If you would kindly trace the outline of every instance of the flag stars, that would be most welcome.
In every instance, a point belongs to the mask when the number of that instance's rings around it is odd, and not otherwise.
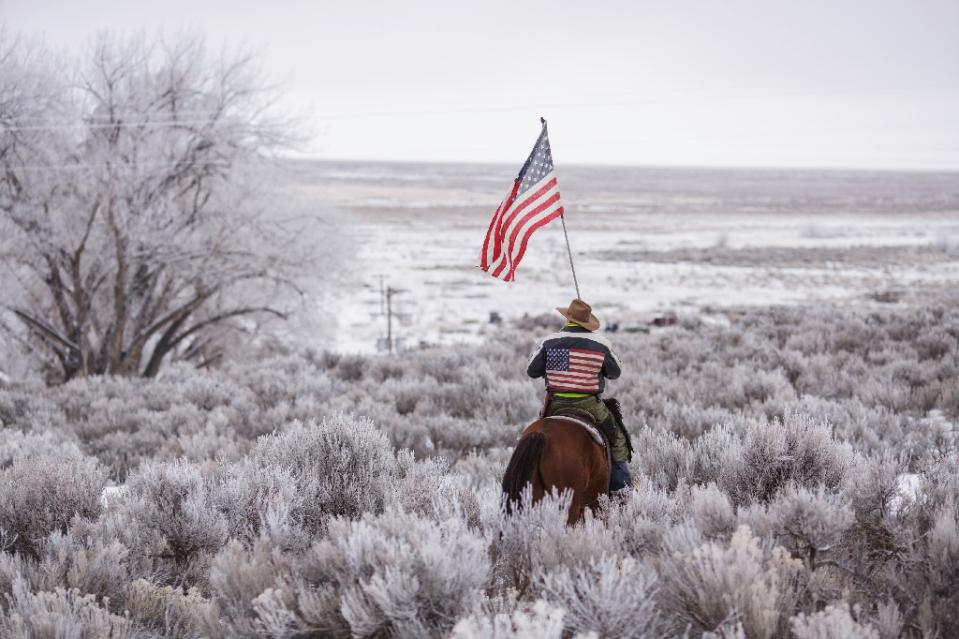
[[[539,182],[553,170],[553,163],[548,138],[544,135],[538,141],[528,159],[525,167],[520,176],[520,193],[527,191]]]

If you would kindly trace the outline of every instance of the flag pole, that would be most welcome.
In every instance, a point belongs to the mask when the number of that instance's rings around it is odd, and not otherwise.
[[[561,213],[561,220],[568,253],[569,261],[576,291],[577,299],[581,299],[575,270],[566,226],[565,221],[565,215]]]
[[[560,214],[568,256],[570,266],[576,292],[577,299],[581,299],[577,278],[574,265],[572,253],[568,236],[567,228],[565,222],[565,213]],[[541,122],[544,128],[546,127],[546,122],[545,118],[541,117]]]

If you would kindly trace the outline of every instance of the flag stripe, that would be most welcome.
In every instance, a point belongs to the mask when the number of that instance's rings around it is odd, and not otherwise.
[[[595,392],[599,390],[598,384],[593,386],[569,385],[555,385],[550,388],[554,391],[565,392]]]
[[[545,180],[543,186],[537,189],[533,197],[528,198],[504,214],[503,221],[500,226],[501,236],[506,244],[506,250],[499,257],[499,261],[494,260],[491,265],[496,268],[492,274],[498,277],[505,267],[518,263],[514,258],[516,253],[515,246],[516,237],[520,228],[529,222],[531,213],[520,216],[531,205],[533,213],[542,211],[542,203],[544,199],[548,200],[555,197],[558,202],[559,194],[555,178]]]
[[[527,207],[544,196],[549,191],[557,186],[557,181],[554,175],[551,173],[533,187],[537,190],[527,198],[507,210],[502,228],[509,230],[517,216]]]
[[[513,203],[512,207],[508,206],[500,214],[496,224],[496,228],[493,232],[494,248],[490,255],[486,265],[486,270],[494,270],[502,261],[508,265],[514,251],[510,251],[511,246],[511,229],[513,228],[507,221],[510,217],[511,211],[514,212],[525,208],[530,202],[527,200],[517,204]],[[556,191],[547,191],[546,194],[551,194]],[[532,204],[536,205],[537,201],[533,201]],[[512,219],[515,225],[516,220]]]
[[[525,215],[513,228],[508,238],[507,250],[493,275],[497,276],[508,264],[512,272],[519,261],[520,252],[525,250],[525,243],[533,232],[556,217],[554,213],[560,197],[557,190]],[[526,230],[522,236],[522,246],[517,244],[517,238],[525,226]]]
[[[523,238],[518,252],[513,261],[514,267],[509,276],[510,281],[514,279],[513,274],[515,271],[515,265],[518,265],[524,256],[528,242],[532,233],[559,217],[563,214],[563,208],[559,207],[535,224],[531,226]]]
[[[591,374],[566,372],[548,371],[552,379],[558,381],[563,381],[586,382],[591,380],[595,381],[595,373]]]
[[[480,257],[480,268],[495,277],[508,281],[515,280],[515,271],[524,257],[531,234],[563,213],[545,122],[542,130],[529,156],[523,165],[507,196],[496,209],[485,236]]]
[[[579,366],[571,364],[569,367],[569,372],[576,372],[590,374],[599,371],[602,367],[601,365],[593,366]]]
[[[605,359],[605,355],[601,353],[586,350],[582,349],[576,349],[570,348],[570,353],[571,357],[583,358],[590,359],[601,360]]]
[[[485,238],[481,255],[481,268],[486,270],[490,262],[493,258],[491,251],[495,243],[494,232],[499,220],[507,200],[503,200],[497,209],[494,213],[494,217],[491,221]],[[494,241],[490,242],[492,238]]]
[[[496,215],[490,229],[493,233],[493,251],[483,269],[488,269],[500,256],[503,237],[502,228],[502,223],[504,217],[515,201],[520,184],[520,180],[516,179],[510,192],[501,205],[497,215]],[[489,240],[489,232],[486,239]]]
[[[597,393],[599,389],[601,371],[606,357],[604,353],[580,348],[556,348],[547,350],[547,360],[546,373],[548,388],[554,391],[576,391],[590,393]]]

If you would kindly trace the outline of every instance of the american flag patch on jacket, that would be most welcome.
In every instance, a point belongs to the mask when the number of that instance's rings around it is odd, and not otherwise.
[[[590,393],[598,393],[600,374],[605,358],[604,353],[585,349],[569,348],[546,348],[546,372],[547,386],[549,390]]]

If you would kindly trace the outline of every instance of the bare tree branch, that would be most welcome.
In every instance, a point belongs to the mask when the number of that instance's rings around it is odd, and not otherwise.
[[[156,374],[165,360],[200,348],[208,363],[222,348],[222,329],[239,317],[256,314],[286,317],[275,303],[276,291],[295,287],[297,259],[291,259],[290,232],[264,222],[265,211],[250,180],[251,169],[290,136],[287,123],[272,113],[269,88],[259,75],[250,54],[210,56],[200,38],[149,38],[142,34],[125,40],[103,35],[74,64],[37,71],[31,59],[0,43],[0,250],[26,333],[62,362],[62,379],[85,374]],[[69,127],[16,127],[17,135],[8,135],[2,127],[28,117],[33,124],[50,120],[75,122]],[[69,182],[36,167],[71,166]]]

